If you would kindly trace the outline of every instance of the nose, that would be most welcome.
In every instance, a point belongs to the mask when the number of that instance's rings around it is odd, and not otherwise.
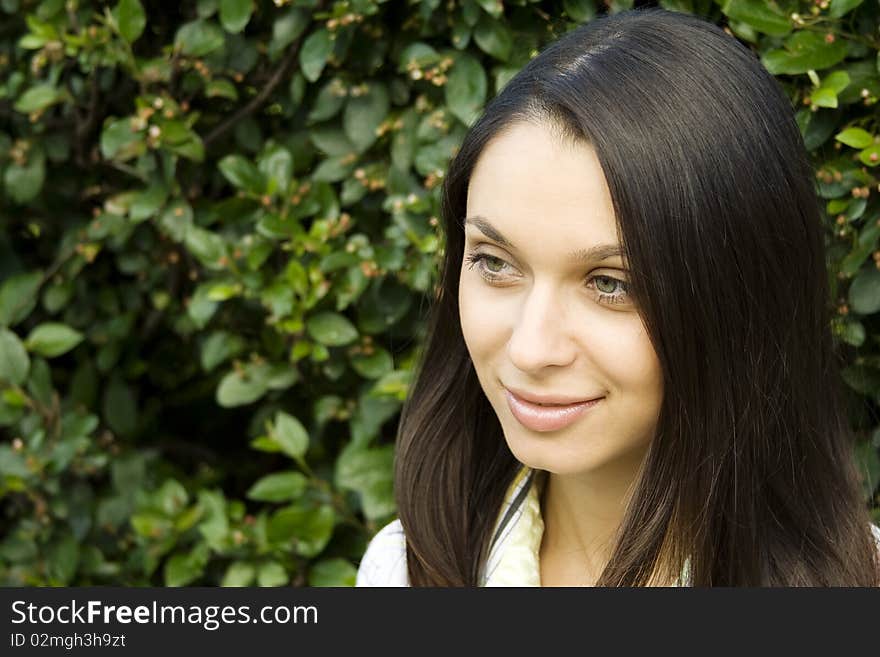
[[[543,287],[534,285],[519,310],[519,315],[510,337],[507,349],[511,363],[523,372],[537,374],[548,366],[567,366],[576,358],[576,346],[569,334],[569,315],[566,298],[558,291],[547,286]]]

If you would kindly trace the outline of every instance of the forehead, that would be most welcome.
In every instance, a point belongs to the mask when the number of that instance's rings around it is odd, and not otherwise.
[[[539,237],[545,249],[552,247],[559,253],[589,248],[598,243],[617,243],[617,225],[612,201],[601,166],[593,148],[585,142],[565,143],[548,128],[528,123],[519,123],[497,136],[487,144],[477,161],[469,182],[467,198],[467,217],[483,216],[519,247]],[[467,230],[476,232],[477,228],[469,224]]]

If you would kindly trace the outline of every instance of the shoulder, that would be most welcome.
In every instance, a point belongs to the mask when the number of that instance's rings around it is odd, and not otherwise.
[[[356,587],[380,587],[409,586],[406,559],[406,545],[404,531],[398,518],[383,527],[370,541],[359,566],[356,579]]]
[[[878,551],[880,551],[880,526],[872,523],[870,527],[874,537],[875,542],[878,548]]]

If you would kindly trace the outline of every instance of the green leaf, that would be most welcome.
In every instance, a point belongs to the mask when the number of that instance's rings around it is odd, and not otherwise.
[[[226,244],[222,237],[211,231],[193,224],[187,226],[184,241],[188,250],[200,260],[206,267],[211,268],[218,267],[218,261],[227,254]]]
[[[500,18],[503,14],[503,3],[499,0],[477,0],[477,2],[483,10],[494,18]]]
[[[309,13],[303,9],[297,7],[291,9],[284,15],[274,21],[272,31],[272,36],[267,50],[270,60],[274,61],[287,46],[300,37],[308,26],[310,18]]]
[[[239,336],[223,330],[215,331],[206,338],[201,347],[201,366],[205,372],[209,372],[217,366],[228,359],[237,355],[243,351],[245,347],[245,341]]]
[[[153,183],[147,188],[135,194],[132,199],[129,209],[129,216],[132,221],[137,223],[152,217],[161,209],[168,197],[168,191],[164,184],[158,183]]]
[[[503,23],[491,18],[487,15],[483,15],[474,30],[473,36],[475,41],[481,50],[502,61],[508,62],[513,45],[513,38],[508,28]]]
[[[365,390],[359,397],[349,423],[351,428],[352,442],[362,447],[378,436],[384,423],[399,413],[403,403],[393,398],[372,395],[369,390]]]
[[[74,578],[80,559],[79,542],[69,533],[50,549],[48,557],[48,571],[51,581],[57,585],[66,585]]]
[[[344,82],[338,78],[333,78],[322,86],[309,111],[307,116],[307,120],[310,124],[325,121],[337,115],[344,105],[348,93]]]
[[[25,341],[25,346],[30,351],[49,358],[60,356],[77,346],[84,338],[83,334],[68,326],[61,323],[48,322],[39,325],[32,330]]]
[[[723,13],[729,17],[742,22],[765,34],[772,36],[785,36],[791,32],[792,26],[790,19],[785,15],[775,10],[762,0],[729,0],[722,8]]]
[[[356,162],[347,154],[325,158],[315,169],[312,174],[312,180],[322,182],[338,182],[346,179],[354,168]]]
[[[325,154],[331,156],[342,156],[346,154],[351,153],[355,150],[353,144],[346,136],[344,131],[334,126],[324,126],[322,127],[316,127],[310,130],[308,136],[313,145]]]
[[[30,476],[31,472],[27,465],[27,462],[22,454],[15,451],[8,445],[2,444],[0,447],[0,476],[6,477],[6,476],[22,478],[26,478]]]
[[[846,129],[835,136],[835,139],[853,148],[860,149],[868,148],[873,142],[873,136],[868,132],[863,129],[854,127]]]
[[[379,83],[373,82],[368,84],[367,92],[357,96],[352,95],[347,102],[343,117],[343,127],[346,135],[359,152],[363,152],[377,140],[376,130],[387,117],[390,107],[390,99],[385,86]]]
[[[880,144],[872,144],[872,145],[862,150],[859,154],[859,158],[861,162],[868,166],[874,167],[880,164]]]
[[[834,108],[838,107],[838,96],[850,83],[850,75],[845,71],[836,71],[829,74],[811,93],[812,104],[824,107]],[[814,83],[818,83],[818,77],[814,70],[807,71]]]
[[[819,87],[811,93],[811,97],[813,104],[821,107],[834,108],[838,107],[838,103],[837,94],[831,89],[823,87]]]
[[[346,317],[337,313],[327,311],[319,313],[308,318],[306,325],[307,333],[316,341],[326,346],[343,346],[354,342],[359,336],[357,329]]]
[[[422,42],[414,42],[407,45],[401,52],[398,59],[398,64],[397,71],[400,73],[407,73],[410,67],[414,66],[421,69],[432,66],[442,60],[442,56],[431,46]]]
[[[209,98],[218,97],[226,98],[234,101],[238,99],[238,93],[236,87],[230,81],[223,79],[214,79],[205,86],[205,96]]]
[[[838,127],[840,117],[838,116],[838,112],[818,110],[814,112],[807,109],[798,111],[797,116],[801,117],[798,122],[798,124],[802,131],[805,148],[809,151],[815,150],[828,140]]]
[[[260,172],[268,182],[268,193],[284,192],[290,184],[293,172],[293,158],[289,150],[279,145],[275,145],[268,148],[260,157],[257,165]]]
[[[192,553],[176,554],[169,558],[164,567],[164,576],[165,586],[172,587],[185,586],[202,575],[207,561],[206,556],[199,555],[195,549]]]
[[[221,586],[226,587],[242,587],[250,585],[254,580],[256,573],[254,565],[246,562],[238,561],[232,563],[227,570],[221,582]]]
[[[774,75],[785,74],[793,75],[805,73],[810,70],[816,71],[828,68],[837,64],[844,60],[847,54],[847,46],[845,40],[837,38],[831,43],[826,43],[824,35],[814,32],[800,31],[791,35],[785,42],[785,48],[772,50],[765,53],[761,60],[769,72]]]
[[[360,494],[364,514],[369,519],[377,519],[393,513],[396,508],[393,492],[393,477],[394,445],[387,445],[377,448],[367,448],[351,442],[341,453],[336,461],[335,482],[338,487],[353,490]]]
[[[866,334],[863,324],[860,322],[847,322],[843,327],[840,336],[843,341],[854,346],[859,347],[865,342]]]
[[[36,306],[38,293],[43,277],[43,271],[34,271],[32,272],[15,274],[6,279],[0,287],[0,326],[14,326],[28,316]]]
[[[247,492],[247,498],[258,501],[277,502],[297,499],[303,495],[308,485],[308,479],[302,474],[298,472],[282,472],[268,475],[258,480]]]
[[[27,378],[30,367],[30,360],[24,346],[15,333],[4,328],[0,328],[0,381],[4,381],[13,385],[22,385]]]
[[[299,54],[299,59],[302,72],[306,79],[311,82],[316,82],[320,76],[334,48],[334,44],[327,29],[322,27],[316,30],[305,39]]]
[[[472,56],[464,53],[458,56],[449,75],[448,81],[444,88],[446,103],[452,113],[469,127],[482,109],[485,101],[487,90],[487,81],[483,66]]]
[[[305,508],[297,505],[283,508],[274,514],[269,520],[267,526],[267,536],[271,542],[284,544],[293,541],[295,550],[300,555],[306,557],[314,557],[324,549],[332,536],[335,520],[335,513],[332,506],[324,504],[318,507]]]
[[[407,368],[402,370],[395,370],[385,375],[375,383],[371,391],[372,395],[385,395],[392,396],[402,401],[407,397],[409,386],[411,385],[412,371]]]
[[[199,498],[198,503],[203,511],[203,518],[199,525],[199,532],[205,539],[211,549],[218,551],[222,551],[229,533],[229,524],[226,512],[227,508],[226,501],[222,492],[202,489],[198,494]]]
[[[830,7],[828,11],[829,15],[833,18],[840,18],[857,7],[860,6],[863,0],[830,0]]]
[[[171,143],[163,142],[161,147],[175,154],[179,155],[195,162],[203,162],[205,153],[204,145],[200,137],[193,132],[191,138],[187,141],[176,143]]]
[[[220,0],[219,5],[221,23],[226,31],[232,33],[237,33],[242,31],[249,21],[253,9],[252,0]]]
[[[563,0],[563,6],[567,15],[575,22],[584,23],[593,19],[597,10],[594,0]]]
[[[169,236],[176,242],[183,242],[186,236],[187,231],[192,224],[193,220],[193,211],[191,206],[184,200],[177,198],[165,207],[159,218],[159,226],[164,233]]]
[[[104,394],[103,403],[103,411],[105,419],[112,430],[123,436],[131,435],[137,427],[137,405],[133,389],[120,376],[113,376],[108,384]]]
[[[182,484],[174,479],[166,479],[158,490],[153,494],[153,499],[155,506],[168,516],[175,516],[183,511],[188,502],[188,495],[186,490]]]
[[[458,50],[464,50],[469,45],[472,34],[472,27],[468,25],[463,17],[456,17],[452,26],[451,39],[453,46]]]
[[[240,375],[235,369],[226,374],[219,384],[216,394],[216,400],[219,405],[227,408],[249,404],[263,396],[269,390],[265,378],[256,378],[252,376]]]
[[[100,143],[100,149],[104,158],[124,161],[132,158],[145,151],[144,135],[131,129],[131,121],[129,117],[119,119],[108,119],[101,134]]]
[[[374,278],[369,290],[363,295],[358,306],[358,326],[363,333],[377,334],[385,331],[402,319],[409,310],[413,302],[413,296],[410,289],[391,278]]]
[[[175,46],[179,48],[184,55],[199,57],[206,55],[222,47],[225,43],[224,33],[219,26],[206,20],[199,19],[182,25],[177,32],[175,38]]]
[[[27,162],[24,166],[13,163],[9,164],[4,174],[4,180],[5,190],[15,202],[23,204],[32,200],[38,196],[43,187],[45,179],[45,156],[41,148],[36,148],[29,154]]]
[[[416,154],[418,117],[414,109],[408,109],[400,118],[402,124],[401,129],[395,131],[392,137],[391,156],[393,167],[403,172],[409,171]]]
[[[331,558],[321,560],[313,564],[309,572],[309,586],[314,587],[355,587],[357,571],[355,567],[348,561],[342,558]]]
[[[118,23],[120,32],[127,42],[132,43],[138,39],[142,34],[146,25],[146,18],[144,10],[139,0],[120,0],[116,10],[116,19]]]
[[[362,376],[369,379],[378,379],[393,370],[393,359],[388,351],[381,347],[375,349],[374,353],[370,355],[357,354],[350,357],[352,367]]]
[[[283,390],[288,388],[299,380],[300,375],[296,368],[286,363],[277,363],[268,367],[266,374],[267,387],[271,390]]]
[[[45,108],[60,101],[64,98],[64,94],[61,90],[57,89],[51,84],[39,84],[23,92],[14,105],[16,111],[26,114],[40,110]]]
[[[836,94],[840,94],[849,85],[851,80],[849,74],[845,71],[840,70],[830,73],[821,83],[820,87],[831,89]]]
[[[272,561],[261,565],[257,574],[257,580],[260,587],[274,587],[286,585],[290,579],[283,567],[280,563]]]
[[[867,315],[872,314],[880,310],[880,272],[872,265],[861,270],[852,282],[849,291],[849,306],[852,311],[861,315]]]
[[[841,370],[841,376],[845,383],[857,392],[865,396],[874,397],[880,389],[880,372],[872,368],[860,365],[849,365]]]
[[[264,193],[266,188],[266,182],[261,174],[255,165],[242,156],[233,154],[234,155],[228,155],[218,162],[218,166],[221,172],[228,181],[237,188],[259,195]]]
[[[155,511],[144,511],[140,513],[137,513],[131,517],[131,526],[137,533],[146,538],[160,538],[168,534],[172,528],[172,524],[170,520],[161,514]]]
[[[278,411],[275,418],[272,435],[281,448],[284,453],[295,459],[303,458],[309,446],[309,437],[307,431],[296,417],[282,411]]]

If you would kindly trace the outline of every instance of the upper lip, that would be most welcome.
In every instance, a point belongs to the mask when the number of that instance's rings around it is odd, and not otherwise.
[[[578,403],[586,401],[591,401],[602,398],[602,395],[589,397],[573,397],[562,395],[536,394],[505,386],[509,391],[517,397],[529,402],[543,404],[548,404],[565,405]]]

